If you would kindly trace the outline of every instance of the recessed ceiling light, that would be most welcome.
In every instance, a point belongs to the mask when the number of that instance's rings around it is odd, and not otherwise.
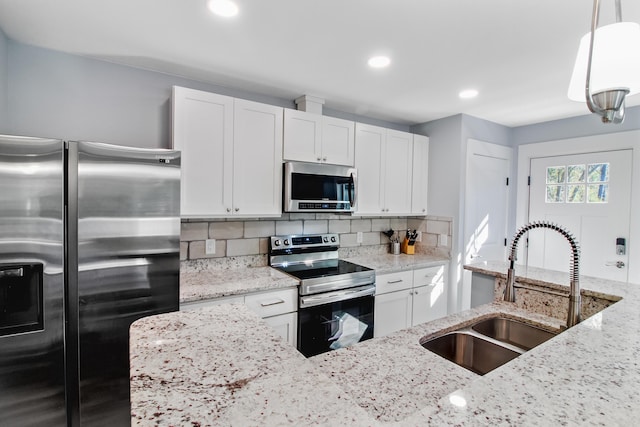
[[[468,89],[464,90],[459,93],[459,97],[462,99],[469,99],[474,98],[478,95],[478,91],[474,89]]]
[[[391,62],[389,57],[385,56],[373,56],[375,57],[371,57],[368,61],[368,65],[373,68],[382,68],[387,67],[390,63]]]
[[[237,4],[230,0],[208,0],[207,5],[210,11],[215,14],[219,16],[226,17],[232,17],[237,15],[239,10]]]

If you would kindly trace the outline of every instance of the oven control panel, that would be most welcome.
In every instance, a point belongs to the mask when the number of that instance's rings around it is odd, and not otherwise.
[[[314,248],[326,246],[339,246],[339,234],[316,234],[314,235],[293,235],[271,236],[270,241],[270,249],[281,249],[294,248],[299,249],[310,248]]]

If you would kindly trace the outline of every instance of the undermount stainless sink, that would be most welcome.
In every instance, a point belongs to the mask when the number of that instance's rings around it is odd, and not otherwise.
[[[497,317],[484,320],[472,325],[472,329],[479,333],[499,341],[514,345],[525,350],[529,350],[539,345],[555,336],[556,334],[528,324],[516,320],[505,318]]]
[[[438,355],[478,374],[483,375],[517,357],[520,353],[501,346],[479,337],[465,332],[452,332],[430,340],[422,344],[424,348],[430,350]]]
[[[495,317],[480,321],[462,329],[429,339],[421,344],[426,349],[458,365],[478,374],[483,375],[510,361],[525,352],[550,339],[557,334],[519,321],[502,317]]]

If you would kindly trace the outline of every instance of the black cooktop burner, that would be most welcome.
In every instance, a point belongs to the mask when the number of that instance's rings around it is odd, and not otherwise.
[[[358,272],[371,271],[372,269],[346,261],[337,259],[329,259],[299,264],[277,267],[279,269],[301,280],[313,279],[323,277],[349,274]]]

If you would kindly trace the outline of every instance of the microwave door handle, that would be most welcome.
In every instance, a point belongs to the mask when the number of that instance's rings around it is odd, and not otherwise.
[[[349,199],[351,206],[351,210],[354,210],[356,205],[356,178],[355,178],[353,173],[350,174],[351,185],[352,189],[349,192]]]

